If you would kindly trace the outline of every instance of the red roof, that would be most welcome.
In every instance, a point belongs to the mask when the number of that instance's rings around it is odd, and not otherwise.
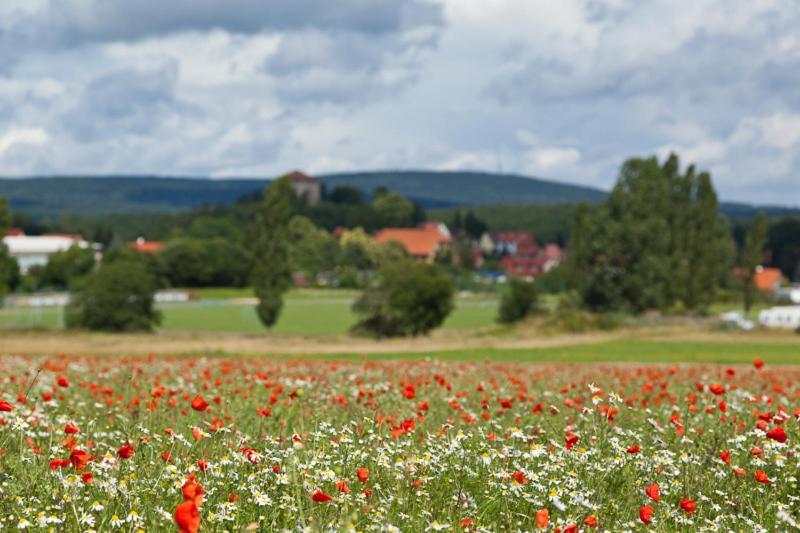
[[[140,239],[136,241],[129,243],[130,247],[138,252],[149,253],[154,253],[158,252],[163,248],[164,244],[158,241],[145,241]]]
[[[506,256],[500,259],[500,264],[501,268],[506,274],[511,276],[534,277],[540,275],[543,271],[544,258],[540,257],[531,258],[527,257]]]
[[[303,173],[296,170],[286,175],[290,181],[297,182],[318,182],[318,179]]]
[[[441,233],[435,226],[427,226],[416,228],[386,228],[378,232],[375,237],[375,242],[379,244],[394,241],[398,242],[403,245],[407,252],[411,255],[417,257],[429,257],[435,253],[440,244],[450,242],[449,238]]]
[[[776,268],[762,268],[756,271],[754,279],[757,288],[762,291],[769,292],[773,291],[780,282],[782,277],[781,271]]]
[[[5,233],[6,236],[24,236],[25,234],[23,229],[19,228],[9,228]]]

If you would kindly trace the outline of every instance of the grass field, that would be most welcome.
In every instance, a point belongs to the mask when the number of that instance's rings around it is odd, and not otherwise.
[[[199,300],[188,303],[173,303],[159,305],[163,315],[161,331],[209,332],[230,333],[260,333],[265,331],[258,319],[252,303],[240,303],[243,298],[253,298],[250,289],[211,289],[194,290]],[[351,311],[352,302],[358,292],[346,290],[312,290],[292,290],[287,296],[282,314],[274,330],[276,334],[306,336],[344,335],[356,321],[356,317]],[[480,295],[479,297],[457,297],[456,308],[443,325],[444,329],[473,329],[493,325],[496,314],[497,301]],[[55,328],[62,322],[57,308],[9,308],[0,310],[0,327],[22,327]]]

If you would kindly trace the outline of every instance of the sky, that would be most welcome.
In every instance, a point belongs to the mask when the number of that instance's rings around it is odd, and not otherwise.
[[[1,0],[0,5],[0,175],[111,174],[272,177],[297,168],[313,173],[384,169],[431,169],[503,171],[605,188],[613,186],[621,163],[628,157],[678,153],[682,161],[710,171],[721,197],[725,200],[800,206],[800,2],[793,0],[269,0]]]

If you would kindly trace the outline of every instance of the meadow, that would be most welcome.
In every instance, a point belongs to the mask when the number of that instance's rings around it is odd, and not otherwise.
[[[253,334],[266,332],[255,312],[251,289],[212,289],[195,289],[196,301],[185,303],[168,303],[159,305],[163,318],[159,331],[170,332],[208,332]],[[315,336],[336,335],[346,335],[357,319],[350,309],[357,292],[345,290],[293,290],[288,293],[282,315],[272,332],[281,335]],[[497,310],[497,301],[494,296],[456,297],[456,307],[442,326],[444,330],[474,329],[490,326],[494,323]],[[42,328],[56,328],[63,323],[63,311],[54,307],[46,308],[10,308],[0,309],[0,327],[13,328],[27,327]]]
[[[725,530],[780,531],[798,527],[800,504],[797,492],[799,370],[754,360],[749,366],[692,365],[536,364],[500,361],[259,359],[254,358],[6,356],[0,360],[0,465],[0,529],[76,531],[458,531]]]

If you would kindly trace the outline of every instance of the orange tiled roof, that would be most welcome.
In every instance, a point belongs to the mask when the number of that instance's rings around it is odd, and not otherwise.
[[[375,242],[379,244],[394,241],[401,243],[410,255],[420,257],[427,257],[433,254],[436,250],[440,243],[446,243],[450,240],[437,229],[431,226],[426,227],[414,228],[386,228],[378,232],[375,237]]]
[[[764,268],[756,271],[754,279],[756,287],[760,290],[765,291],[772,291],[780,281],[782,277],[781,271],[776,268]]]
[[[155,253],[160,251],[164,246],[162,242],[156,241],[137,241],[129,243],[131,247],[135,250],[139,252],[150,253]]]

